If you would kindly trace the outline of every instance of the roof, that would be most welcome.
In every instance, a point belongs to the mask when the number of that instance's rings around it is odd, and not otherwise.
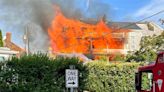
[[[18,54],[18,51],[14,51],[9,49],[9,48],[4,47],[0,47],[0,54]]]
[[[24,49],[23,49],[14,43],[13,42],[10,42],[6,43],[5,47],[7,47],[11,49],[11,50],[18,51],[24,51]]]
[[[99,21],[94,19],[87,19],[83,20],[85,19],[80,19],[80,21],[85,23],[90,24],[96,25]]]
[[[127,29],[142,29],[138,26],[137,25],[135,22],[109,22],[106,24],[110,27],[113,27]]]
[[[11,33],[9,32],[6,33],[6,38],[4,40],[4,47],[7,47],[11,49],[12,50],[20,52],[24,52],[24,49],[23,49],[11,41]]]
[[[150,64],[146,66],[139,67],[139,71],[143,71],[152,70],[159,61],[155,61],[155,62]],[[164,54],[164,51],[162,51],[157,54],[159,55],[160,54]]]
[[[157,52],[159,56],[159,54],[164,54],[164,50],[160,50]]]
[[[106,22],[107,26],[110,27],[122,28],[127,29],[141,29],[138,25],[137,27],[137,23],[133,22]],[[89,24],[93,24],[94,25],[98,23],[99,21],[94,19],[82,20],[82,19],[79,21]]]
[[[139,67],[139,71],[147,71],[151,70],[155,67],[155,63],[153,63],[153,64],[145,66]]]

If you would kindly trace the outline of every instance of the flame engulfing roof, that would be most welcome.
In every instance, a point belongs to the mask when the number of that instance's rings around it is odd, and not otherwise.
[[[137,27],[137,23],[133,22],[113,22],[107,21],[105,22],[108,27],[111,28],[116,28],[129,29],[141,29],[138,25]],[[82,19],[79,21],[89,24],[95,25],[100,21],[93,19],[86,19],[88,20],[84,19],[86,20]]]
[[[58,52],[69,53],[73,52],[82,53],[87,53],[93,50],[94,49],[100,49],[100,50],[105,48],[116,49],[123,49],[124,47],[125,40],[124,38],[129,34],[126,34],[130,31],[126,29],[121,29],[118,31],[117,29],[117,31],[108,26],[102,19],[96,23],[94,24],[92,24],[73,19],[69,19],[64,16],[61,12],[59,8],[57,8],[56,11],[56,15],[53,20],[51,25],[48,30],[48,33],[50,38],[51,46],[54,52]],[[122,37],[114,37],[113,34],[118,36],[119,33],[123,33]]]

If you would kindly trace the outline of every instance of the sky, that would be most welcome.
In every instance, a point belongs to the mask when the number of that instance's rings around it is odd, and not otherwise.
[[[164,10],[164,0],[104,0],[104,2],[108,4],[110,7],[111,5],[112,16],[112,20],[115,21],[137,21],[149,16],[150,16],[162,10]],[[156,21],[156,23],[159,19],[160,18],[164,18],[164,13],[163,13],[159,14],[159,15],[152,18],[148,19],[148,21]]]
[[[164,10],[164,0],[73,0],[75,5],[73,6],[66,3],[62,5],[67,5],[66,10],[69,7],[73,9],[80,10],[81,15],[82,13],[82,18],[98,18],[105,14],[107,17],[109,21],[122,21],[127,22],[125,21],[135,22],[158,12],[162,10]],[[14,42],[22,47],[24,47],[23,39],[22,41],[24,31],[27,24],[32,22],[32,23],[37,26],[33,28],[35,29],[44,30],[46,29],[42,27],[42,21],[37,21],[40,20],[45,19],[49,20],[52,18],[48,19],[47,18],[48,15],[52,15],[50,17],[54,15],[50,12],[53,12],[51,4],[57,3],[54,1],[56,0],[49,1],[51,0],[0,0],[0,28],[2,31],[4,37],[7,31],[12,33],[12,38],[13,42]],[[164,19],[164,13],[162,13],[158,15],[144,21],[153,21],[157,23],[158,24],[160,24],[159,19]],[[34,1],[36,1],[41,2],[37,5],[36,5],[34,3],[30,3]],[[38,40],[34,38],[35,45],[40,42]],[[77,11],[75,12],[70,12],[71,14],[69,15],[76,15]],[[31,8],[30,4],[34,4],[33,6],[37,6],[38,7],[35,7]],[[42,37],[45,36],[43,31],[41,36],[38,37]],[[38,8],[39,7],[35,12],[34,9]],[[100,13],[95,13],[95,11],[97,11]],[[61,0],[57,0],[61,2],[63,1]],[[40,6],[41,6],[41,10],[40,11]],[[46,16],[41,16],[41,15],[45,15]],[[164,25],[161,25],[162,28]],[[68,0],[66,1],[70,1],[72,0]],[[38,32],[41,33],[41,32],[42,31]],[[42,12],[45,11],[47,12]]]

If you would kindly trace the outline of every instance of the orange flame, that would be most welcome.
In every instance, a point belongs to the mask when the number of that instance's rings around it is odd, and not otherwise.
[[[107,47],[111,49],[123,49],[124,47],[124,40],[121,40],[118,38],[113,37],[112,33],[118,33],[118,32],[110,28],[105,24],[103,20],[100,20],[96,25],[84,23],[78,20],[73,19],[69,19],[64,16],[61,12],[59,8],[57,9],[56,10],[56,15],[53,20],[51,25],[48,29],[48,33],[51,41],[51,46],[53,50],[53,52],[57,52],[70,53],[74,52],[81,53],[88,53],[89,50],[91,46],[91,44],[93,49],[98,49],[102,50],[107,48]],[[129,31],[127,30],[123,30],[122,28],[121,32],[119,29],[119,32],[125,33]]]

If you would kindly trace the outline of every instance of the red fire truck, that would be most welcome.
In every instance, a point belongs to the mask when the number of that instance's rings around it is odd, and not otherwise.
[[[135,75],[135,85],[137,92],[164,92],[164,51],[160,51],[162,52],[159,52],[156,60],[156,63],[150,64],[146,66],[140,67],[139,67],[138,71]]]

